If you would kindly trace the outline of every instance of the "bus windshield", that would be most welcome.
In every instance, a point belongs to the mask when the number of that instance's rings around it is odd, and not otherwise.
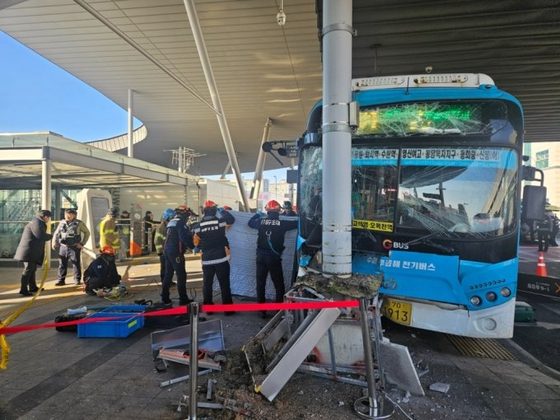
[[[515,203],[517,179],[517,153],[511,149],[490,147],[433,147],[395,148],[365,147],[353,147],[352,163],[353,167],[352,205],[354,228],[374,231],[404,233],[433,233],[440,238],[483,238],[504,235],[513,231],[515,227]]]

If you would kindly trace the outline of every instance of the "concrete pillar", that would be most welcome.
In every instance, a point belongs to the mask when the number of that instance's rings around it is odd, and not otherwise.
[[[323,119],[322,123],[323,141],[323,238],[322,242],[323,258],[323,270],[325,274],[350,275],[352,271],[351,250],[351,128],[349,124],[349,105],[351,101],[352,39],[353,34],[352,23],[352,0],[323,0]]]

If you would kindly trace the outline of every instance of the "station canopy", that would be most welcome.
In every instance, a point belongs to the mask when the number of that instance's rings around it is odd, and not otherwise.
[[[67,139],[55,133],[0,134],[0,190],[42,189],[43,161],[49,158],[51,167],[51,182],[53,187],[60,186],[67,188],[106,188],[180,185],[185,186],[196,181],[195,177],[147,162],[103,150]]]
[[[134,157],[166,167],[172,167],[171,154],[161,151],[187,147],[199,154],[191,168],[192,173],[205,175],[222,173],[228,162],[215,114],[206,104],[211,101],[183,0],[9,0],[0,3],[0,29],[101,92],[126,110],[128,101],[128,89],[134,90],[133,113],[147,127],[147,137],[135,145]],[[494,1],[354,0],[353,78],[401,74],[442,73],[485,73],[492,77],[498,87],[516,96],[523,105],[526,118],[526,139],[531,142],[560,141],[560,0]],[[198,16],[241,171],[254,171],[264,126],[269,117],[272,121],[270,140],[296,139],[305,131],[307,113],[322,96],[321,42],[318,33],[322,19],[322,0],[246,0],[242,1],[195,0]],[[282,3],[286,17],[285,26],[279,26],[275,18]],[[276,162],[268,158],[267,169],[275,169]]]

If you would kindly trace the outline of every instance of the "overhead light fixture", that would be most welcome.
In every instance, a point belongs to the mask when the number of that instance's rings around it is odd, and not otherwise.
[[[284,26],[286,22],[286,15],[283,10],[283,0],[282,0],[281,5],[276,17],[277,18],[277,22],[279,26]]]

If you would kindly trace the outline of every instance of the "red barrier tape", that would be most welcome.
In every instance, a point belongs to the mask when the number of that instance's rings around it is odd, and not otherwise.
[[[230,312],[266,311],[285,310],[319,309],[328,308],[350,308],[359,307],[359,303],[356,299],[349,301],[330,301],[308,302],[295,302],[251,304],[228,304],[202,305],[202,313]],[[78,320],[56,323],[48,323],[36,325],[0,328],[0,335],[5,334],[9,334],[46,328],[60,327],[84,324],[94,322],[101,322],[122,319],[119,317],[98,317],[96,318],[86,318]],[[188,312],[188,306],[183,306],[175,308],[145,313],[139,313],[135,316],[142,316],[146,317],[155,316],[163,316],[184,314]]]

